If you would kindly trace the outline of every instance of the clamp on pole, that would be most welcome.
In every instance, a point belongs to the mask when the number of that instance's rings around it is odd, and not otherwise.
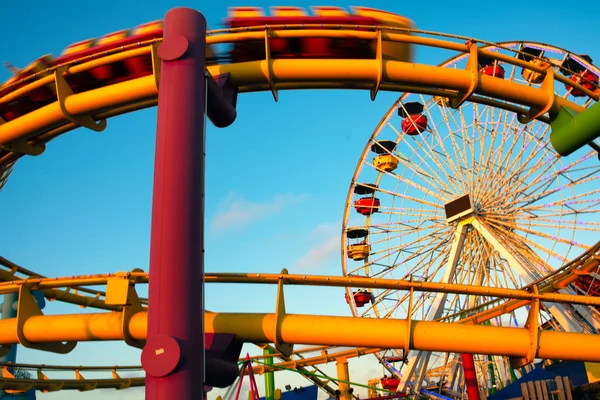
[[[34,284],[24,284],[20,286],[19,293],[19,297],[17,311],[17,321],[16,334],[18,342],[24,347],[39,350],[61,354],[66,354],[72,351],[76,346],[78,342],[68,342],[64,343],[60,342],[42,343],[31,343],[26,337],[24,333],[24,328],[25,324],[30,317],[40,316],[44,315],[31,292],[31,288]]]

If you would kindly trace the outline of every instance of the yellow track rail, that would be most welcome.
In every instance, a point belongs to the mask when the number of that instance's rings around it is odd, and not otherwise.
[[[115,389],[120,390],[132,387],[144,386],[145,382],[145,377],[121,378],[118,372],[127,371],[132,371],[143,372],[141,366],[112,366],[108,367],[102,366],[67,366],[24,364],[0,363],[0,390],[4,390],[9,394],[21,393],[33,389],[45,392],[50,392],[62,390],[74,390],[85,391],[97,389]],[[32,379],[17,379],[9,370],[9,368],[18,368],[24,370],[36,370],[36,378]],[[44,372],[49,370],[60,371],[71,371],[74,375],[74,379],[49,379]],[[81,373],[82,371],[105,372],[111,372],[112,378],[106,379],[86,379]]]
[[[543,89],[480,74],[476,71],[452,69],[429,65],[379,59],[365,60],[271,59],[268,54],[266,60],[207,66],[212,76],[229,73],[232,84],[238,87],[241,93],[254,91],[320,88],[339,89],[343,88],[372,90],[374,96],[377,90],[409,91],[453,98],[466,93],[469,100],[489,104],[540,119],[545,119],[544,112],[557,113],[562,105],[581,112],[582,107]],[[0,103],[8,103],[38,88],[51,85],[58,94],[56,101],[11,121],[0,124],[0,144],[5,150],[15,149],[0,159],[0,164],[7,164],[29,150],[22,145],[24,139],[31,145],[39,147],[52,138],[80,126],[102,129],[90,123],[89,117],[98,120],[156,105],[160,70],[156,53],[157,41],[94,55],[55,70],[49,70],[25,80],[6,85],[7,89],[16,88],[0,98]],[[335,30],[312,29],[307,25],[305,29],[293,30],[294,26],[268,26],[271,37],[306,37],[327,35],[331,37],[354,37],[374,40],[380,33],[383,41],[400,42],[441,48],[463,53],[470,53],[470,43],[458,43],[443,39],[414,35],[398,28],[376,27],[360,27],[373,31],[363,32],[335,26]],[[65,77],[80,74],[98,66],[109,64],[136,56],[147,57],[155,64],[150,75],[74,94],[62,83]],[[208,44],[219,44],[261,39],[268,40],[265,26],[227,31],[215,31],[207,39]],[[477,49],[479,54],[545,74],[545,70],[532,63],[487,50]],[[556,81],[569,84],[595,100],[599,96],[558,74],[552,74]]]

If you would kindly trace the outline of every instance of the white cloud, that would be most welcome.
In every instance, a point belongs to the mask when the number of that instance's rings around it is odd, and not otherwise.
[[[286,194],[274,196],[271,200],[264,202],[255,202],[245,199],[234,193],[229,193],[221,203],[218,211],[212,221],[211,227],[214,232],[221,232],[230,229],[240,228],[256,221],[282,212],[284,208],[291,204],[296,204],[304,200],[305,196],[303,195]]]
[[[333,261],[335,257],[340,254],[340,233],[339,224],[328,223],[319,225],[308,235],[315,244],[302,256],[294,263],[294,269],[303,270],[315,270]]]

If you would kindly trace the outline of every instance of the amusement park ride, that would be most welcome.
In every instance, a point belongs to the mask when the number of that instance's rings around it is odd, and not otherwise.
[[[330,395],[352,399],[347,359],[373,353],[389,374],[376,385],[383,398],[417,396],[478,399],[491,386],[510,384],[536,360],[600,362],[599,313],[600,212],[598,146],[593,140],[600,136],[599,71],[589,58],[547,44],[522,42],[493,43],[418,30],[405,17],[359,6],[350,13],[337,7],[314,7],[311,15],[297,7],[273,7],[269,17],[260,8],[240,7],[231,10],[224,29],[207,32],[204,17],[196,11],[181,8],[169,11],[164,20],[70,45],[57,59],[44,55],[0,87],[0,189],[20,157],[41,155],[52,139],[80,127],[102,131],[110,117],[158,105],[150,274],[141,271],[48,279],[0,257],[0,294],[5,295],[0,331],[0,356],[6,356],[15,345],[62,354],[70,352],[80,341],[119,340],[142,350],[142,365],[147,378],[121,379],[118,367],[109,367],[113,379],[83,379],[84,367],[73,367],[76,380],[49,380],[44,371],[66,367],[2,363],[1,389],[8,393],[145,386],[147,399],[197,399],[205,386],[228,387],[238,378],[241,343],[256,343],[265,347],[265,360],[281,359],[282,363],[263,362],[252,369],[268,375],[281,368],[298,369]],[[276,308],[273,314],[218,313],[202,310],[203,248],[204,116],[196,111],[203,108],[215,127],[227,127],[235,121],[238,94],[269,90],[277,102],[279,89],[369,89],[372,101],[380,90],[402,92],[368,140],[351,181],[342,227],[342,276],[263,274],[206,273],[203,281],[277,285]],[[343,286],[353,317],[287,314],[285,308],[284,285]],[[453,51],[457,55],[438,65],[416,64],[412,59],[413,46],[427,46]],[[53,299],[99,309],[93,314],[43,315],[43,299]],[[336,360],[338,374],[337,389],[310,374],[308,368]],[[319,345],[320,356],[304,358],[293,344]],[[38,370],[37,380],[16,375],[14,367]],[[149,284],[149,299],[138,298],[136,285]],[[271,376],[266,398],[275,398]],[[351,346],[354,350],[335,351],[335,346]],[[175,276],[190,277],[184,286]],[[229,45],[222,55],[216,45]]]

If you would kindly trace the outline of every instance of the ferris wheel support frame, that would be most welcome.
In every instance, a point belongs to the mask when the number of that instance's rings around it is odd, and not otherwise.
[[[466,236],[466,228],[467,222],[462,220],[458,222],[454,236],[452,246],[445,271],[440,283],[450,283],[454,276],[458,263],[461,251],[463,247]],[[409,384],[412,381],[416,391],[419,391],[421,383],[414,381],[414,377],[421,374],[416,373],[425,368],[431,356],[430,352],[419,351],[408,359],[409,369],[403,375],[399,387],[402,392],[406,391]],[[442,315],[443,311],[443,307],[448,297],[448,293],[438,292],[435,296],[427,317],[428,320],[438,320]]]

